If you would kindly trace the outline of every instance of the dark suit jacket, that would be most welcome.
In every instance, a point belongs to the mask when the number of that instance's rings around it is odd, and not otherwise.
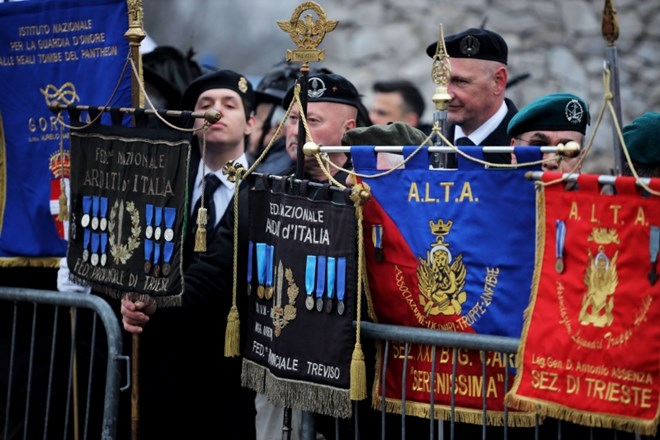
[[[206,438],[255,439],[255,421],[254,392],[241,386],[242,357],[224,358],[225,332],[233,294],[234,228],[234,198],[216,228],[207,231],[211,240],[207,253],[193,253],[194,238],[189,229],[184,242],[183,257],[185,290],[180,307],[159,308],[145,328],[143,351],[144,367],[140,370],[150,372],[143,390],[142,406],[144,414],[144,438]],[[239,193],[239,215],[237,301],[241,331],[241,342],[245,341],[247,318],[246,274],[248,227],[248,185],[243,181]],[[200,158],[199,148],[193,143],[189,170],[188,201],[191,195]]]
[[[487,136],[481,144],[483,146],[509,146],[511,138],[507,133],[507,128],[510,121],[518,111],[514,103],[509,99],[505,97],[505,102],[508,109],[506,116],[496,129]],[[495,163],[506,164],[511,163],[511,157],[510,153],[487,153],[484,158],[491,163]],[[447,168],[456,168],[457,164],[455,154],[448,154]],[[450,140],[454,140],[455,126],[453,125],[448,128],[446,137]]]

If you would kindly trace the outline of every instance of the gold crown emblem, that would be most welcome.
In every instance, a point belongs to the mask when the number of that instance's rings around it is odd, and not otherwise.
[[[445,223],[442,219],[439,219],[437,223],[435,223],[431,220],[429,221],[429,225],[432,232],[435,235],[442,237],[447,234],[448,234],[454,222],[450,220]]]
[[[618,235],[616,229],[600,228],[594,228],[587,241],[592,241],[598,244],[608,244],[612,243],[619,244],[619,240]]]
[[[54,177],[58,179],[63,177],[66,178],[70,178],[70,153],[67,151],[59,152],[61,151],[57,151],[50,155],[49,163],[49,167]]]

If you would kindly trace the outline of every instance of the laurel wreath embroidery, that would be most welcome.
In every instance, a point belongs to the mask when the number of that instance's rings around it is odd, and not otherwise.
[[[119,206],[119,201],[115,201],[110,213],[109,225],[108,226],[109,232],[110,252],[114,259],[115,264],[119,263],[124,264],[130,259],[134,251],[139,247],[140,243],[139,237],[141,233],[140,218],[139,212],[136,208],[134,202],[127,202],[126,207],[126,211],[131,215],[131,235],[128,240],[127,244],[120,243],[120,239],[115,239],[114,228],[115,230],[115,223]],[[121,230],[121,223],[119,227]]]
[[[291,321],[297,318],[297,310],[294,304],[299,293],[299,289],[294,280],[292,270],[288,267],[284,273],[284,278],[288,281],[287,295],[289,303],[283,306],[279,305],[273,305],[272,311],[273,323],[275,328],[274,332],[276,337],[280,336],[284,327]]]

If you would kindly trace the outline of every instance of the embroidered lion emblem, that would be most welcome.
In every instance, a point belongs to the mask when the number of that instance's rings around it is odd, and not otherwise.
[[[445,223],[440,219],[437,224],[430,220],[430,227],[437,239],[430,251],[427,251],[427,259],[419,257],[419,264],[417,268],[418,283],[420,291],[419,300],[427,316],[448,315],[461,315],[463,305],[468,297],[464,290],[467,271],[463,263],[461,253],[454,260],[449,249],[449,243],[444,242],[444,236],[450,231],[452,224],[451,220]]]

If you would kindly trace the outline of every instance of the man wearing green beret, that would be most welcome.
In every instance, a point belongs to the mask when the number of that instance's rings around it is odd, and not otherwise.
[[[660,113],[656,112],[647,112],[638,117],[629,124],[623,127],[623,138],[633,166],[638,176],[643,177],[656,178],[660,177]],[[626,160],[623,169],[623,175],[632,175],[632,171]]]
[[[572,141],[578,143],[582,147],[587,127],[590,123],[590,114],[587,104],[581,97],[568,93],[556,93],[543,96],[523,107],[509,122],[507,133],[511,138],[510,146],[554,146],[560,144],[566,144]],[[581,152],[571,157],[549,153],[545,153],[543,159],[557,159],[549,160],[543,163],[542,167],[544,171],[560,171],[564,173],[576,173],[580,171],[578,164]],[[512,162],[516,163],[515,155],[512,155]]]
[[[386,124],[377,124],[367,127],[356,127],[345,132],[342,137],[342,145],[348,146],[361,145],[386,146],[418,146],[422,144],[428,136],[424,132],[419,129],[401,121],[397,121]],[[403,161],[403,156],[397,153],[379,152],[377,156],[377,169],[392,169]],[[346,183],[349,185],[353,184],[352,178],[349,177]]]

